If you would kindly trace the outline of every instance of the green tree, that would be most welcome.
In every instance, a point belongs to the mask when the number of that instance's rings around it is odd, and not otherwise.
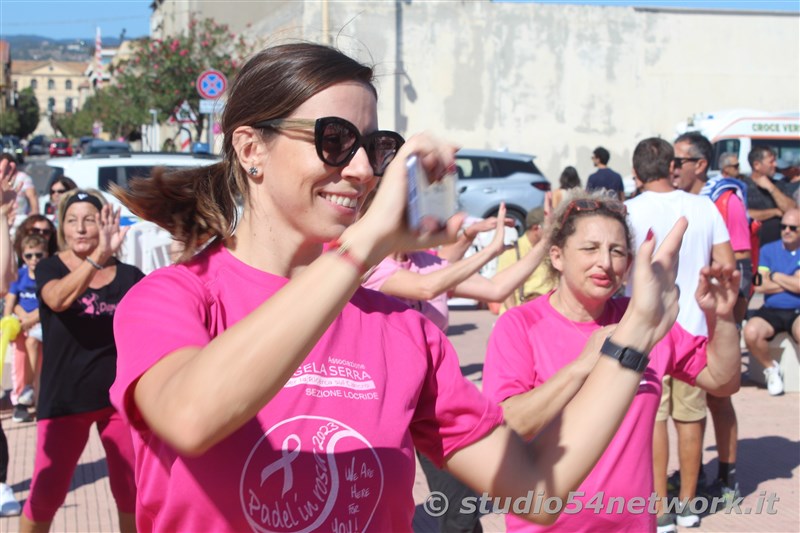
[[[245,56],[254,48],[243,36],[238,36],[230,32],[228,26],[219,24],[210,19],[199,20],[192,17],[185,32],[167,39],[141,39],[130,59],[118,65],[113,72],[114,85],[108,89],[121,101],[116,104],[116,109],[133,108],[149,117],[148,109],[158,109],[160,120],[173,116],[184,100],[198,119],[195,132],[198,137],[202,133],[204,116],[199,113],[199,96],[195,86],[198,75],[208,69],[216,69],[230,79]],[[146,118],[137,124],[149,122]]]
[[[100,90],[86,101],[80,110],[70,115],[61,115],[56,117],[57,128],[70,137],[77,137],[91,134],[95,120],[103,123],[103,129],[113,137],[124,137],[128,139],[134,139],[139,133],[140,125],[149,121],[146,103],[134,100],[137,94],[131,94],[115,86],[109,86]]]
[[[31,87],[27,87],[20,92],[17,100],[16,107],[19,123],[19,128],[17,134],[20,138],[25,138],[35,131],[38,125],[40,117],[39,104],[37,99]]]
[[[5,135],[17,135],[19,128],[19,120],[17,111],[13,108],[9,108],[0,114],[0,134]]]

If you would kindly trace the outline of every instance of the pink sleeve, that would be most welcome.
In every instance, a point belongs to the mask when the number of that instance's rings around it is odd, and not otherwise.
[[[378,291],[389,277],[401,268],[399,264],[392,259],[387,257],[377,265],[368,278],[361,284],[366,288]]]
[[[527,333],[522,314],[512,309],[505,313],[499,318],[492,331],[489,339],[483,372],[483,392],[489,399],[498,404],[513,396],[527,392],[534,388],[536,380],[535,358],[530,345],[527,341]]]
[[[479,440],[502,423],[503,417],[500,407],[483,396],[474,384],[463,377],[456,352],[443,333],[429,321],[423,321],[431,360],[430,367],[420,393],[411,427],[411,431],[415,446],[435,464],[441,468],[449,455]]]
[[[672,362],[673,364],[672,369],[668,373],[674,377],[691,385],[695,385],[695,381],[700,372],[707,366],[707,350],[708,338],[701,336],[695,336],[686,331],[676,322],[669,334],[669,338],[673,346]]]
[[[730,237],[731,246],[735,252],[751,250],[750,235],[749,226],[746,212],[743,204],[740,198],[735,195],[731,195],[727,204],[727,225]]]
[[[164,357],[181,348],[195,346],[204,346],[212,339],[207,325],[209,305],[204,287],[189,271],[182,267],[169,267],[150,274],[132,288],[123,299],[116,311],[114,318],[114,331],[118,354],[116,379],[110,391],[112,403],[128,422],[139,430],[145,426],[134,404],[132,394],[136,382],[147,370]]]

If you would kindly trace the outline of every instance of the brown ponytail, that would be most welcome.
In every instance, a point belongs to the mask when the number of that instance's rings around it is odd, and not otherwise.
[[[231,237],[237,221],[236,199],[243,196],[236,186],[237,179],[230,179],[229,161],[222,161],[212,165],[175,171],[170,171],[163,167],[156,167],[149,178],[131,179],[128,190],[112,184],[111,192],[135,214],[164,228],[178,241],[184,244],[184,250],[179,260],[184,261],[211,240],[217,238],[227,239]]]
[[[133,213],[166,229],[185,246],[180,261],[188,259],[203,245],[215,238],[227,239],[231,237],[238,221],[238,204],[247,206],[249,199],[249,181],[233,146],[233,133],[239,127],[288,116],[309,98],[335,84],[348,81],[357,81],[365,84],[377,95],[373,83],[373,70],[331,47],[303,42],[266,48],[252,57],[242,66],[228,92],[228,98],[221,122],[223,133],[223,161],[212,166],[169,172],[164,169],[156,169],[151,177],[131,180],[129,191],[112,185],[111,193],[123,202]],[[259,133],[265,140],[275,133],[259,129]]]

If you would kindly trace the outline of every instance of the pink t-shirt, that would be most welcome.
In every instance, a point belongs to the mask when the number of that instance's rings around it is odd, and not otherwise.
[[[457,355],[442,332],[416,312],[380,293],[360,288],[276,397],[250,421],[198,458],[182,457],[147,427],[131,398],[136,380],[165,355],[186,346],[203,346],[254,310],[289,281],[255,269],[239,261],[218,244],[186,264],[154,271],[130,291],[116,311],[115,332],[118,350],[117,378],[111,391],[112,403],[132,425],[136,455],[137,527],[140,531],[226,531],[265,530],[286,532],[356,530],[389,531],[410,530],[414,507],[412,492],[415,474],[414,446],[441,466],[444,457],[482,437],[502,422],[502,411],[461,376]]]
[[[662,376],[668,374],[692,384],[706,364],[706,338],[691,336],[676,323],[666,337],[654,347],[650,354],[650,362],[642,377],[639,389],[619,429],[596,466],[578,489],[585,495],[573,499],[582,503],[584,510],[576,514],[562,514],[553,527],[553,531],[628,531],[635,532],[656,530],[656,516],[645,511],[641,514],[596,513],[587,504],[601,502],[604,510],[611,497],[622,497],[627,504],[635,495],[647,500],[653,491],[652,440],[655,417],[662,391]],[[483,375],[483,393],[497,403],[542,385],[565,365],[577,358],[591,333],[600,327],[619,322],[628,304],[628,297],[609,300],[602,317],[597,321],[578,323],[570,321],[552,307],[549,294],[521,306],[513,308],[500,317],[491,334]],[[506,520],[508,531],[538,532],[546,529],[508,514]]]
[[[751,251],[750,232],[747,214],[742,201],[737,195],[731,194],[727,204],[727,215],[725,220],[728,231],[733,252]]]
[[[385,258],[374,270],[370,276],[362,285],[368,288],[379,290],[388,278],[396,272],[402,269],[421,274],[437,271],[447,266],[448,261],[428,252],[412,252],[407,254],[407,261],[397,261],[390,257]],[[439,327],[442,331],[446,332],[449,324],[448,293],[443,293],[430,300],[424,301],[398,298],[409,306],[419,311]]]

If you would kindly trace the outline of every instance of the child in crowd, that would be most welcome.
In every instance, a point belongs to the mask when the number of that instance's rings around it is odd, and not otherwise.
[[[30,422],[32,418],[28,411],[28,407],[34,404],[36,376],[40,359],[42,334],[36,291],[35,270],[40,260],[48,256],[47,243],[43,236],[31,234],[23,238],[21,245],[21,256],[25,265],[20,267],[16,281],[11,284],[9,291],[5,298],[4,315],[15,314],[20,320],[24,334],[17,337],[14,362],[15,373],[22,374],[23,388],[19,390],[13,416],[14,422]]]

